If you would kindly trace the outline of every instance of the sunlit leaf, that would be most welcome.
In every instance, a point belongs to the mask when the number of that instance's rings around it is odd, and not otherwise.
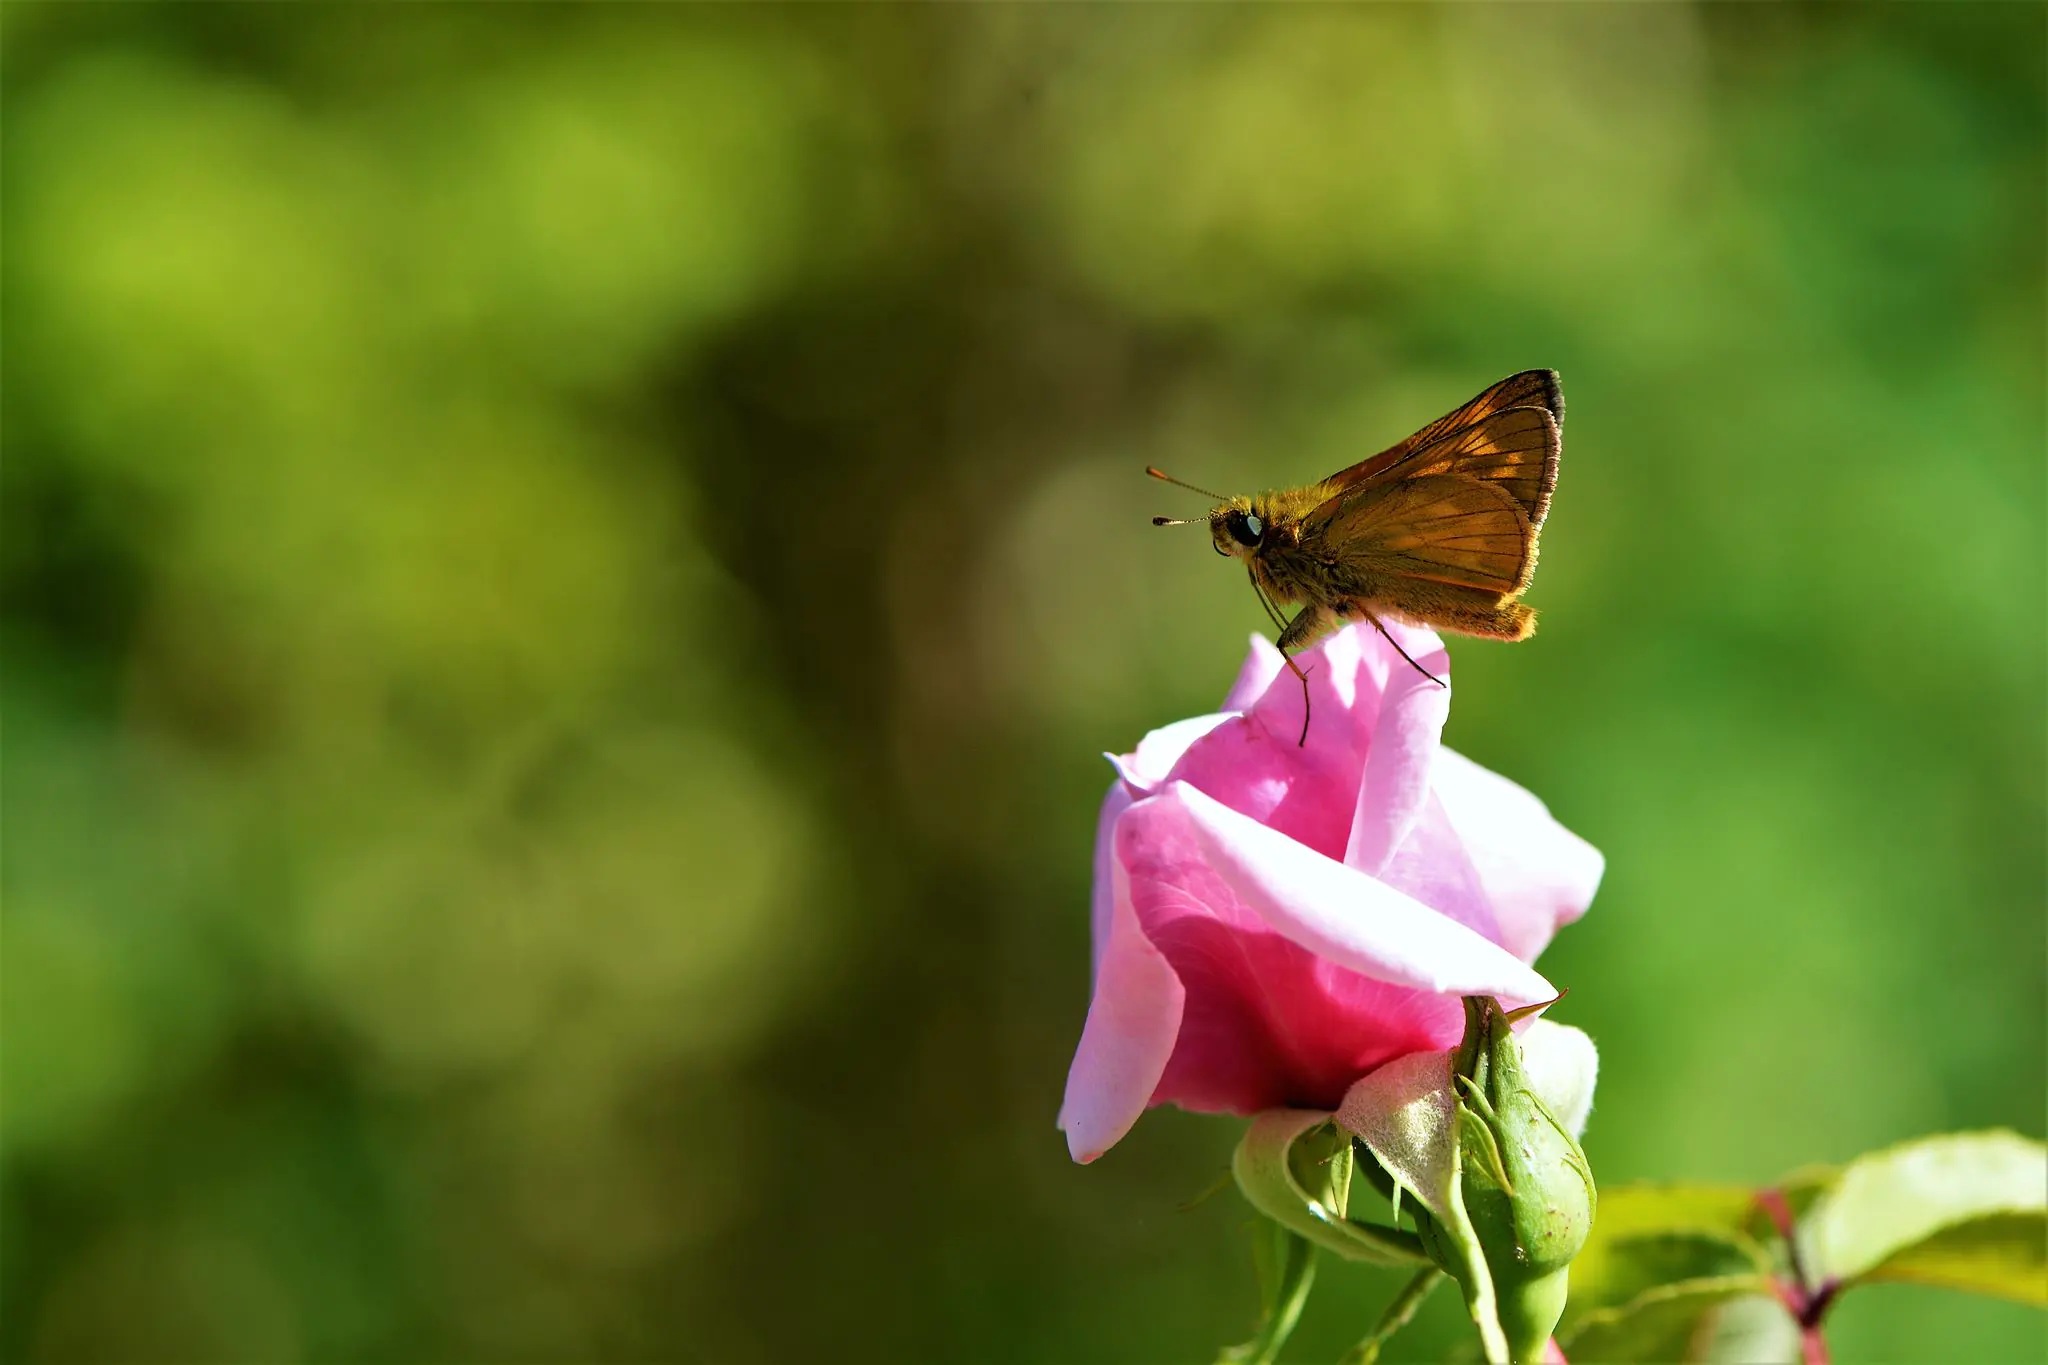
[[[2036,1303],[2048,1303],[2042,1237],[2048,1230],[2048,1149],[2038,1142],[2007,1131],[1936,1136],[1875,1153],[1852,1162],[1800,1222],[1799,1241],[1808,1272],[1815,1280],[1895,1279],[1940,1284]]]
[[[1678,1183],[1639,1183],[1602,1188],[1598,1218],[1593,1234],[1594,1240],[1632,1236],[1640,1233],[1680,1230],[1735,1234],[1743,1232],[1755,1199],[1754,1190],[1738,1185]]]
[[[1731,1275],[1768,1274],[1773,1266],[1769,1252],[1745,1231],[1754,1210],[1754,1191],[1734,1185],[1641,1183],[1604,1188],[1592,1233],[1571,1270],[1571,1296],[1564,1318],[1564,1329],[1574,1330],[1595,1311],[1620,1308],[1656,1286],[1686,1280],[1715,1279]]]
[[[1956,1223],[1886,1259],[1860,1278],[1867,1281],[1902,1281],[1952,1288],[2048,1307],[2048,1217],[2037,1211],[1992,1214]]]

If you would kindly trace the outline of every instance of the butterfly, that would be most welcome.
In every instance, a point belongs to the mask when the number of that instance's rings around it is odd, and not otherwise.
[[[1532,369],[1510,376],[1398,444],[1310,486],[1223,499],[1206,518],[1217,553],[1243,560],[1256,593],[1279,631],[1278,647],[1304,686],[1303,745],[1307,734],[1307,678],[1293,656],[1345,621],[1370,621],[1416,671],[1443,685],[1408,654],[1381,623],[1388,616],[1470,636],[1519,641],[1533,635],[1537,613],[1519,600],[1535,570],[1539,535],[1557,481],[1563,409],[1557,373]],[[1223,498],[1148,468],[1147,474],[1212,497]],[[1201,524],[1203,519],[1153,518],[1155,525]],[[1293,620],[1284,620],[1277,607],[1300,603]]]

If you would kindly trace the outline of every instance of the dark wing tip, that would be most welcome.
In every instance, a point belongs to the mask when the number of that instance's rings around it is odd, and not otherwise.
[[[1538,391],[1533,397],[1537,397],[1540,405],[1550,412],[1554,420],[1561,424],[1564,414],[1564,403],[1562,397],[1560,376],[1555,369],[1542,368],[1521,372],[1511,377],[1508,383],[1526,383]],[[1517,405],[1536,405],[1518,399]]]

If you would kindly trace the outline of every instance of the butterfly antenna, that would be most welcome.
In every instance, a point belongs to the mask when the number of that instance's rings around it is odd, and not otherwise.
[[[1152,524],[1156,526],[1174,526],[1194,524],[1207,525],[1209,521],[1207,517],[1187,519],[1174,519],[1156,515],[1152,520]]]
[[[1150,477],[1194,491],[1208,497],[1224,502],[1224,496],[1172,477],[1164,473],[1155,467],[1147,466],[1145,471]]]

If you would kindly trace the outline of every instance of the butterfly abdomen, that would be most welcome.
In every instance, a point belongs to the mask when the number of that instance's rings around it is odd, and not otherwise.
[[[1471,636],[1512,641],[1525,640],[1535,633],[1537,610],[1510,598],[1456,585],[1407,580],[1402,585],[1398,601],[1381,601],[1360,597],[1347,602],[1347,614],[1362,620],[1368,615],[1394,615],[1442,630]]]

